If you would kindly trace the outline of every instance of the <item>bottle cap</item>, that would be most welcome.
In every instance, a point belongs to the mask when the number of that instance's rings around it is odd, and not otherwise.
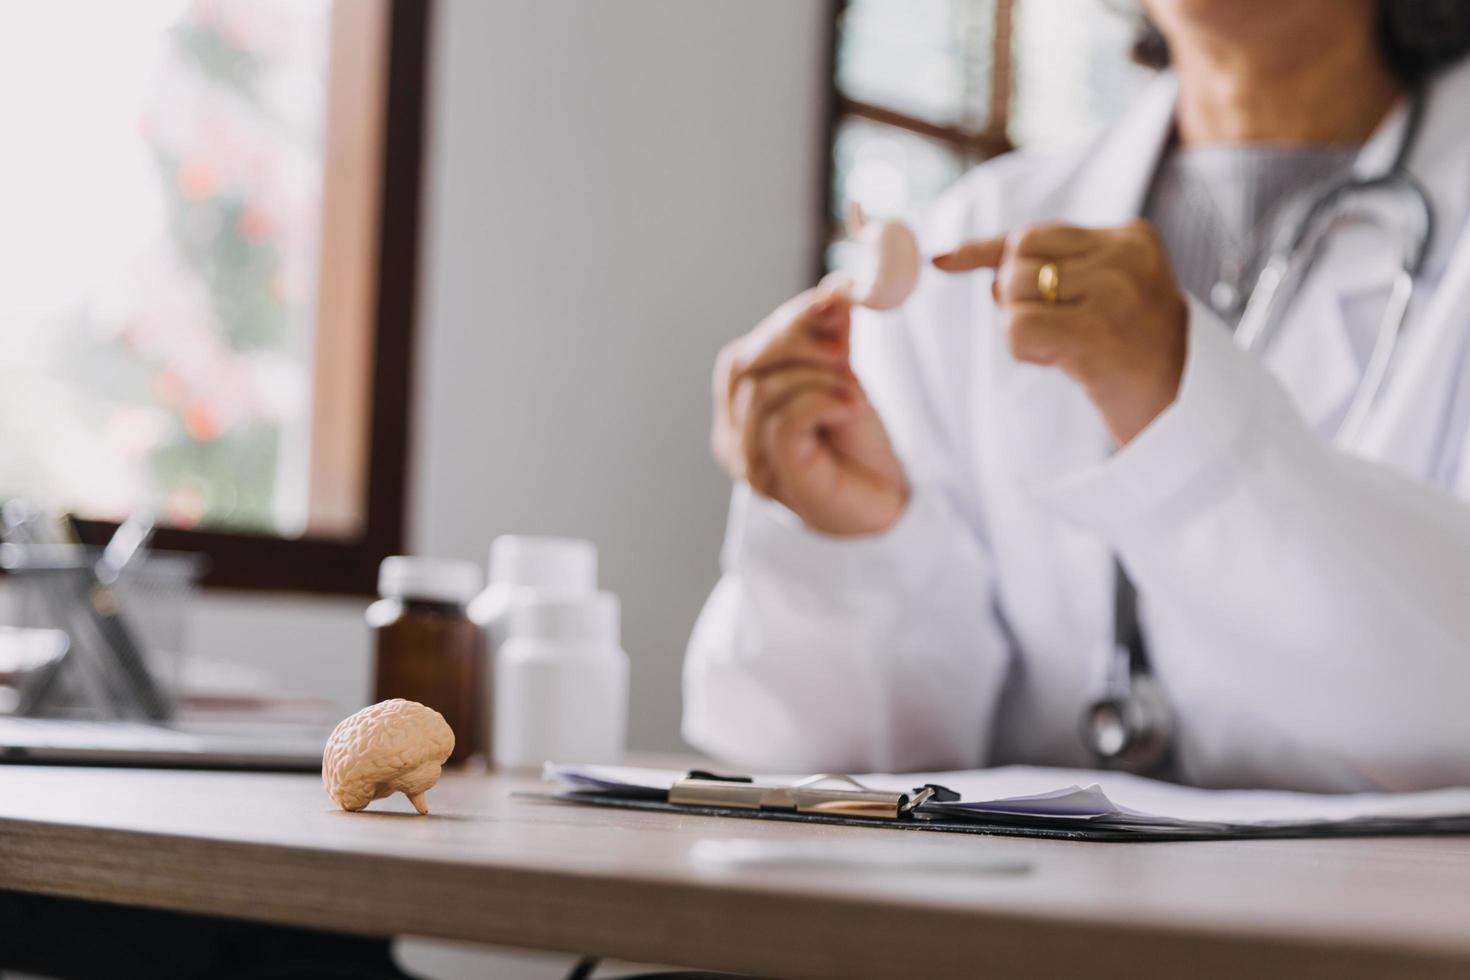
[[[522,637],[555,641],[584,641],[617,645],[620,633],[620,603],[616,595],[606,590],[581,596],[526,592],[518,594],[512,601],[509,619],[508,638]]]
[[[493,586],[536,589],[540,591],[566,594],[589,595],[597,590],[597,549],[590,541],[574,538],[524,535],[502,535],[493,541],[489,556],[489,583]]]
[[[481,575],[479,569],[473,562],[458,560],[402,556],[384,558],[380,566],[378,586],[381,595],[388,598],[413,599],[459,603],[468,602],[481,587]]]

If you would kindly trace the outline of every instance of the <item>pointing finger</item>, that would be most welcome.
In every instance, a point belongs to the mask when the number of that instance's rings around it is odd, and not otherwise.
[[[942,271],[954,273],[972,271],[983,268],[996,268],[1001,262],[1005,252],[1006,238],[1002,237],[968,241],[952,251],[935,256],[930,260],[934,266]]]

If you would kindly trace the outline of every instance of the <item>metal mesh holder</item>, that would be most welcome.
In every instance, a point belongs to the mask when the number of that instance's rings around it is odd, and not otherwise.
[[[71,642],[66,656],[53,669],[55,675],[30,677],[22,687],[20,712],[35,715],[112,719],[138,716],[137,706],[128,699],[125,671],[75,608],[79,584],[89,573],[84,569],[52,568],[17,568],[8,574],[13,600],[13,621],[16,626],[62,630]],[[112,588],[94,597],[94,601],[113,602],[142,654],[144,668],[169,699],[178,690],[184,653],[187,647],[190,602],[207,562],[199,555],[154,551],[125,568]],[[88,549],[87,560],[94,562],[101,549]]]

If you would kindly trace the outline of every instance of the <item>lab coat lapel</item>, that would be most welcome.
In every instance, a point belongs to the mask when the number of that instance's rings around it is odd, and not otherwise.
[[[1448,71],[1429,91],[1424,120],[1409,159],[1409,169],[1429,193],[1437,219],[1437,238],[1432,242],[1422,281],[1441,282],[1430,304],[1416,304],[1397,349],[1388,384],[1363,438],[1351,448],[1377,459],[1391,457],[1411,472],[1425,472],[1435,449],[1431,436],[1438,427],[1409,423],[1415,409],[1444,384],[1444,319],[1464,316],[1464,297],[1444,298],[1463,289],[1457,276],[1446,274],[1470,201],[1470,147],[1464,139],[1463,107],[1470,98],[1470,60]],[[1265,358],[1269,367],[1282,378],[1305,418],[1330,437],[1357,390],[1394,278],[1400,267],[1401,246],[1392,228],[1369,221],[1350,221],[1335,229]],[[1388,172],[1403,140],[1408,111],[1402,107],[1381,124],[1354,162],[1355,176],[1368,177]],[[1460,256],[1455,269],[1466,268],[1466,256]]]
[[[1434,473],[1448,428],[1443,416],[1463,381],[1466,325],[1470,317],[1470,237],[1470,145],[1464,138],[1464,107],[1470,100],[1470,58],[1447,71],[1430,89],[1422,129],[1408,165],[1427,190],[1436,212],[1436,234],[1429,251],[1425,280],[1435,289],[1416,303],[1379,404],[1355,450],[1368,457],[1388,462],[1410,473]]]
[[[1173,75],[1165,73],[1152,84],[1118,125],[1105,134],[1083,164],[1084,169],[1052,196],[1039,201],[997,202],[1003,215],[1002,227],[1006,230],[1029,223],[1053,220],[1091,227],[1116,226],[1139,216],[1159,159],[1171,133],[1177,85]],[[1098,414],[1077,385],[1058,370],[1013,362],[997,329],[992,356],[1004,368],[996,373],[1007,454],[1021,483],[1037,488],[1063,475],[1104,459],[1112,445]],[[990,304],[988,280],[982,303]]]
[[[1264,364],[1279,377],[1305,419],[1329,438],[1335,431],[1357,389],[1381,311],[1386,303],[1398,264],[1398,248],[1384,245],[1385,231],[1368,221],[1348,221],[1331,232],[1263,355]],[[1387,171],[1402,139],[1407,114],[1402,108],[1385,121],[1363,147],[1354,162],[1353,174],[1360,179]]]
[[[1085,226],[1107,226],[1125,223],[1140,215],[1157,166],[1172,134],[1178,81],[1170,72],[1159,76],[1144,92],[1138,101],[1087,158],[1084,171],[1068,191],[1067,220]]]
[[[1387,297],[1394,269],[1391,259],[1386,264],[1370,229],[1366,235],[1337,233],[1302,286],[1264,356],[1265,364],[1282,382],[1304,419],[1329,436],[1346,410],[1359,382],[1362,362],[1351,337],[1345,304],[1358,300],[1375,315]]]

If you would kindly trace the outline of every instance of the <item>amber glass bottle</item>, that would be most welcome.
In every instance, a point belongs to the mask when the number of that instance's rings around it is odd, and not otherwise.
[[[461,762],[477,755],[487,757],[486,674],[483,630],[466,616],[465,605],[480,588],[481,576],[478,567],[468,562],[391,556],[381,564],[379,582],[380,599],[369,607],[366,618],[375,638],[375,702],[398,697],[422,703],[440,712],[455,733],[455,747],[449,762]]]

